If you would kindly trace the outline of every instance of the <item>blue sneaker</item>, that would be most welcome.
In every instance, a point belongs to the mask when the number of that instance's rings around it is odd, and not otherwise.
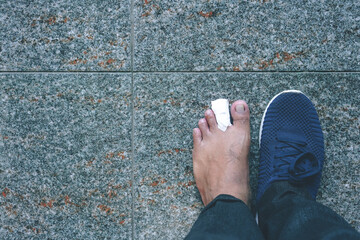
[[[312,103],[302,92],[295,90],[288,90],[280,93],[271,100],[266,109],[263,116],[260,128],[259,145],[260,143],[260,159],[257,198],[258,202],[270,184],[276,181],[287,181],[295,185],[305,186],[309,191],[310,195],[315,199],[320,183],[321,174],[324,158],[324,142],[323,135],[317,113]]]

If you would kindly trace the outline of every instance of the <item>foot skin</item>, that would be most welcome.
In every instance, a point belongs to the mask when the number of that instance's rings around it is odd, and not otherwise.
[[[228,194],[240,199],[249,206],[250,194],[248,156],[250,144],[249,109],[245,101],[239,100],[232,104],[231,109],[231,113],[233,120],[233,125],[228,127],[225,132],[218,129],[216,119],[213,111],[209,109],[205,113],[205,118],[199,120],[198,124],[199,128],[194,128],[193,133],[194,146],[193,153],[193,165],[195,180],[203,202],[205,206],[209,203],[216,197],[221,194]]]

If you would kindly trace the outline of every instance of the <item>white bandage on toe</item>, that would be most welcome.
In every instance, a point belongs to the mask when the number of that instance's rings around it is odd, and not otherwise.
[[[211,102],[211,107],[214,113],[218,124],[218,128],[223,131],[225,132],[227,128],[227,127],[232,125],[230,122],[229,103],[230,102],[226,99],[218,99],[216,100]]]

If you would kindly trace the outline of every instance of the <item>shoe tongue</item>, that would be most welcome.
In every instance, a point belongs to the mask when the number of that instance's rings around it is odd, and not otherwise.
[[[304,134],[300,129],[288,126],[280,129],[277,134],[277,138],[279,142],[278,146],[282,146],[286,151],[287,156],[286,157],[289,161],[289,158],[293,158],[291,162],[287,171],[290,175],[290,182],[294,183],[301,184],[308,181],[313,177],[317,175],[320,171],[320,164],[314,155],[307,149],[306,145],[306,138]]]
[[[306,142],[306,139],[303,132],[298,128],[291,127],[287,126],[280,129],[277,134],[277,138],[282,141],[297,142]]]

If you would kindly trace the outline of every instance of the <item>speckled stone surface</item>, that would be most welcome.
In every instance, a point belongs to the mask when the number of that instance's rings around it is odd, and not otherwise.
[[[131,149],[131,76],[126,74],[117,75],[89,74],[0,74],[0,235],[0,239],[131,239]]]
[[[134,198],[135,205],[134,212],[135,234],[134,239],[155,239],[159,237],[163,239],[181,239],[190,228],[201,207],[200,196],[196,189],[192,171],[192,129],[199,114],[199,105],[196,99],[196,78],[190,78],[186,75],[140,75],[135,76],[134,103],[135,118],[134,141],[135,176],[134,187],[135,191]]]
[[[360,70],[360,2],[355,0],[333,1],[313,1],[259,0],[229,1],[207,0],[195,1],[181,0],[177,1],[159,0],[137,0],[135,8],[135,69],[139,71],[147,70],[166,71],[260,71],[295,70],[299,71],[320,70]]]
[[[125,71],[130,69],[130,32],[131,27],[130,18],[130,0],[123,0],[119,1],[111,0],[106,1],[80,0],[53,0],[45,1],[37,0],[33,1],[21,0],[17,1],[7,0],[2,0],[0,6],[0,71],[65,71],[69,70],[114,71]]]
[[[306,93],[316,106],[324,130],[326,145],[326,158],[321,187],[318,196],[319,201],[333,209],[351,223],[356,229],[360,231],[359,195],[360,189],[359,168],[359,133],[360,123],[358,118],[360,101],[358,97],[360,86],[360,74],[298,74],[259,74],[251,73],[185,74],[174,73],[170,74],[135,74],[135,128],[134,132],[135,176],[134,188],[135,194],[134,222],[135,226],[135,239],[181,239],[187,234],[202,208],[201,199],[196,189],[191,171],[192,128],[196,127],[197,122],[214,99],[224,97],[233,101],[240,98],[246,100],[250,105],[252,141],[250,159],[251,187],[256,194],[258,155],[258,133],[262,114],[272,97],[283,90],[298,89]]]
[[[258,131],[263,112],[269,100],[280,91],[295,87],[305,92],[314,103],[318,111],[325,135],[326,147],[326,160],[318,200],[333,209],[360,232],[360,173],[359,150],[360,112],[360,2],[355,0],[327,1],[244,0],[240,1],[198,0],[132,0],[82,1],[0,0],[0,239],[182,239],[188,232],[203,207],[192,174],[192,131],[213,99],[225,97],[233,101],[241,97],[248,102],[251,110],[252,145],[250,154],[251,188],[256,194],[258,157]]]

